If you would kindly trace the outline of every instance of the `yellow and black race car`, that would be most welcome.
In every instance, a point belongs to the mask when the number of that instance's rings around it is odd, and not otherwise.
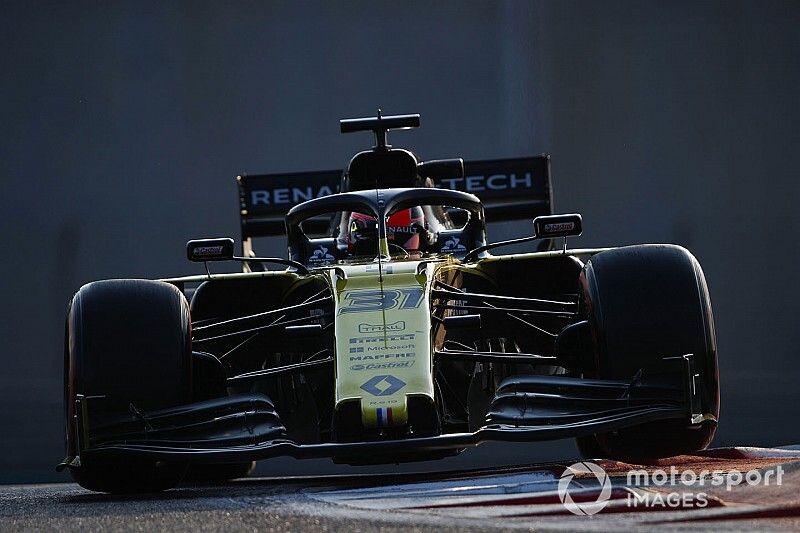
[[[576,437],[582,453],[592,457],[654,457],[697,451],[710,444],[718,422],[719,394],[716,345],[709,293],[699,263],[687,250],[670,244],[598,249],[566,249],[566,237],[582,233],[581,216],[551,214],[549,157],[467,162],[458,159],[420,162],[414,153],[387,145],[387,130],[419,126],[419,115],[380,116],[341,121],[341,132],[374,131],[376,146],[354,155],[345,171],[238,177],[242,233],[241,255],[236,255],[233,239],[200,239],[187,243],[188,260],[206,263],[206,274],[160,280],[106,280],[86,284],[74,295],[67,315],[65,347],[66,459],[61,463],[82,486],[95,491],[130,492],[167,489],[187,475],[219,480],[245,475],[255,460],[277,456],[326,457],[348,464],[396,463],[444,457],[489,440],[530,441]],[[486,221],[533,219],[533,235],[489,244]],[[289,258],[257,257],[252,239],[286,232]],[[241,261],[244,272],[211,275],[208,261]],[[492,253],[502,246],[532,242],[535,251],[506,255]]]

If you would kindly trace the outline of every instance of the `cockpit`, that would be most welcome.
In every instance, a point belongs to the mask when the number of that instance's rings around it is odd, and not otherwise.
[[[443,254],[462,256],[485,241],[485,224],[482,207],[479,200],[471,194],[443,189],[423,187],[415,188],[380,189],[343,193],[316,199],[296,206],[287,215],[287,235],[291,258],[312,267],[336,263],[340,261],[366,260],[370,261],[380,256],[397,260],[433,257]],[[326,236],[313,235],[314,219],[327,218],[332,221]]]

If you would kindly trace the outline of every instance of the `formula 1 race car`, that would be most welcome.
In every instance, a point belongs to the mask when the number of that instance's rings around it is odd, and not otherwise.
[[[580,214],[552,215],[549,157],[467,162],[457,159],[420,162],[412,152],[387,145],[388,130],[419,126],[419,115],[381,116],[341,121],[341,132],[373,131],[376,146],[353,156],[345,171],[239,176],[242,241],[240,256],[230,238],[192,240],[187,245],[188,260],[205,263],[206,274],[159,280],[122,279],[91,282],[75,293],[67,313],[65,349],[66,457],[58,469],[68,468],[79,485],[94,491],[131,492],[161,490],[174,486],[185,476],[218,481],[246,475],[256,460],[277,456],[328,457],[342,464],[375,464],[427,460],[453,455],[486,441],[533,441],[574,437],[586,457],[659,457],[702,450],[713,438],[719,415],[718,367],[712,310],[705,278],[698,262],[686,249],[672,245],[643,245],[597,249],[567,249],[566,239],[583,231]],[[533,219],[533,235],[489,244],[486,221]],[[257,257],[253,239],[286,233],[289,258]],[[240,261],[244,272],[211,274],[207,264],[213,261]],[[532,252],[506,255],[491,253],[503,246],[531,242]]]

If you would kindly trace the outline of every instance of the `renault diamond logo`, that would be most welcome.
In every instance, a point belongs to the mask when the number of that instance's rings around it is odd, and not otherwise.
[[[360,386],[361,389],[374,396],[386,396],[394,394],[406,386],[406,383],[401,380],[400,379],[390,375],[379,375],[372,378]]]

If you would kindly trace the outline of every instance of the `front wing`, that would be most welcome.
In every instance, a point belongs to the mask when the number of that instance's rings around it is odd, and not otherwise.
[[[127,457],[148,457],[155,460],[206,463],[244,462],[282,456],[301,458],[332,458],[336,461],[352,464],[388,463],[430,459],[452,454],[487,441],[527,442],[579,437],[616,430],[662,420],[675,420],[683,424],[717,423],[714,418],[695,411],[698,403],[691,379],[692,370],[691,355],[673,358],[683,370],[670,376],[653,374],[630,383],[613,380],[593,380],[554,376],[519,376],[507,378],[498,389],[487,416],[487,423],[477,431],[387,440],[302,444],[289,439],[269,399],[257,393],[207,401],[150,413],[132,412],[130,416],[110,421],[92,421],[88,399],[78,398],[85,405],[78,409],[77,440],[80,452],[78,456],[66,458],[57,468],[80,468],[81,458],[123,460]]]

